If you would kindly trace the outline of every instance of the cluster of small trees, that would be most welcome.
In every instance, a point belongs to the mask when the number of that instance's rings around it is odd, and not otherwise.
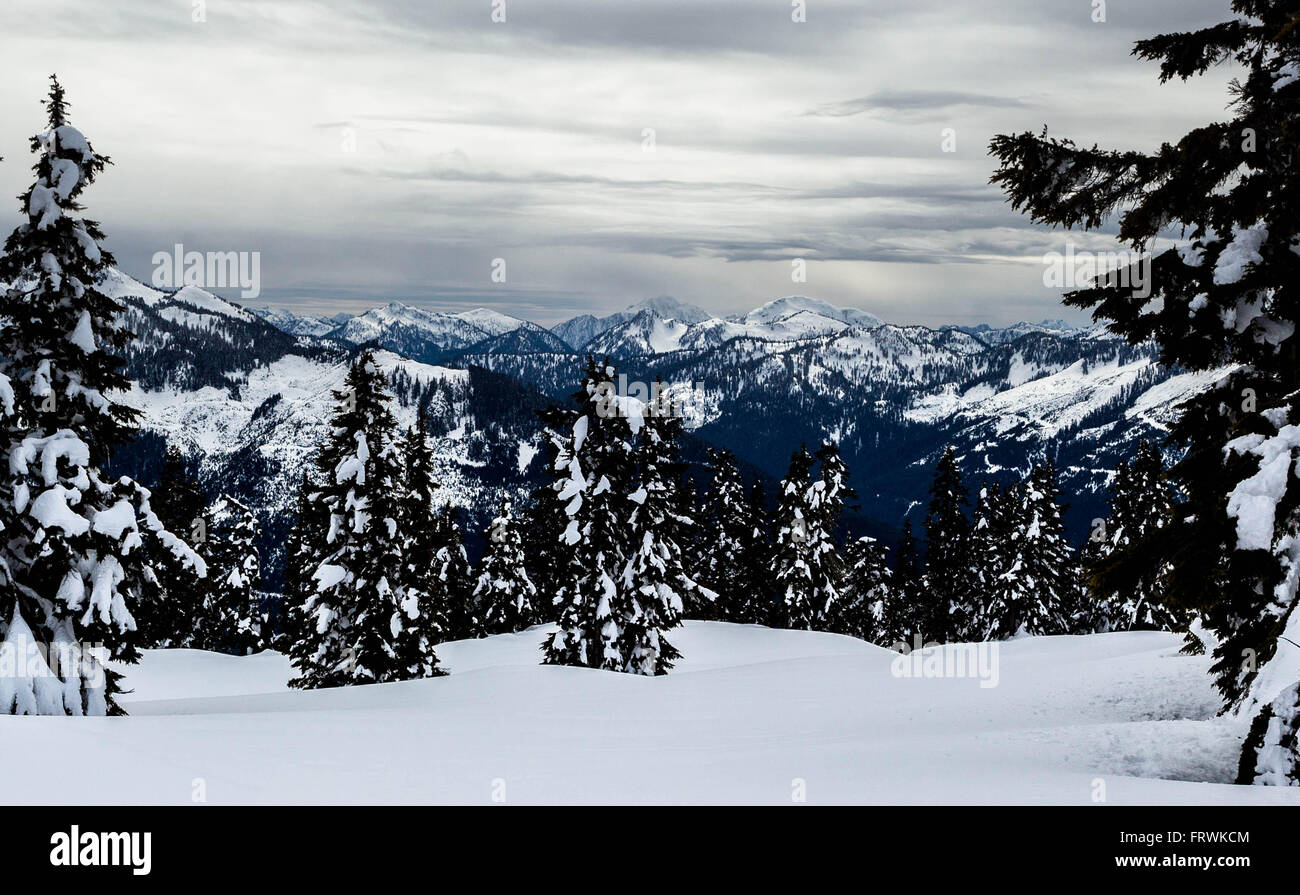
[[[1105,520],[1097,520],[1082,555],[1086,586],[1091,597],[1086,618],[1091,629],[1098,632],[1143,629],[1182,631],[1188,629],[1191,619],[1187,612],[1174,604],[1170,590],[1172,565],[1160,545],[1172,533],[1176,507],[1173,488],[1158,448],[1150,441],[1141,441],[1132,462],[1121,462],[1111,484],[1110,516]],[[1199,641],[1189,640],[1189,645],[1199,649]]]
[[[884,645],[1000,639],[1026,635],[1175,627],[1180,621],[1164,604],[1160,569],[1128,582],[1122,561],[1167,524],[1173,506],[1158,450],[1144,442],[1133,465],[1121,465],[1112,488],[1112,519],[1100,522],[1082,556],[1067,542],[1056,472],[1050,461],[1038,464],[1018,483],[982,487],[972,513],[957,456],[948,448],[937,464],[925,526],[928,547],[924,564],[908,524],[891,567],[887,548],[870,537],[841,540],[849,473],[835,443],[796,451],[771,509],[759,481],[746,488],[736,456],[725,450],[710,451],[708,484],[698,496],[680,456],[681,423],[665,392],[649,403],[616,393],[614,367],[588,357],[570,404],[543,411],[550,483],[537,491],[521,519],[507,500],[488,527],[486,551],[476,572],[471,570],[454,509],[438,505],[432,458],[423,420],[399,434],[383,376],[367,352],[353,364],[313,475],[304,476],[286,570],[287,630],[280,636],[298,671],[295,686],[314,687],[398,680],[442,674],[434,649],[437,642],[515,631],[543,621],[558,625],[543,645],[543,662],[649,675],[665,674],[679,655],[668,634],[685,616],[843,633]]]
[[[973,508],[955,452],[948,448],[937,463],[925,525],[927,548],[924,563],[908,521],[891,565],[886,547],[867,536],[842,544],[835,539],[845,501],[854,495],[846,486],[847,472],[834,444],[825,444],[814,454],[797,450],[783,479],[772,526],[759,482],[745,495],[734,456],[726,451],[712,453],[712,481],[701,515],[707,522],[699,546],[700,578],[719,595],[707,618],[846,633],[882,645],[1004,639],[1027,634],[1084,633],[1140,629],[1184,630],[1187,621],[1165,604],[1165,577],[1158,566],[1140,571],[1132,560],[1172,518],[1173,500],[1159,451],[1143,441],[1132,464],[1121,464],[1111,486],[1111,517],[1096,523],[1084,551],[1076,551],[1067,540],[1056,470],[1051,462],[1038,463],[1018,483],[983,485]]]
[[[648,675],[665,674],[679,654],[665,636],[686,614],[697,612],[716,596],[687,571],[683,547],[694,532],[693,495],[685,483],[679,445],[683,425],[665,393],[648,403],[616,393],[614,367],[587,359],[570,407],[551,407],[541,415],[547,433],[547,471],[552,481],[535,495],[534,525],[530,525],[534,556],[544,564],[543,592],[553,595],[551,611],[558,629],[543,645],[544,662]]]
[[[922,605],[916,610],[914,634],[925,641],[995,640],[1024,635],[1075,633],[1086,629],[1075,554],[1065,537],[1056,471],[1051,461],[1038,464],[1019,481],[1007,486],[991,483],[981,487],[971,520],[967,516],[969,497],[954,451],[949,447],[937,465],[926,523],[928,560],[918,588]]]
[[[702,501],[701,517],[706,520],[695,554],[701,557],[701,578],[718,596],[701,614],[706,618],[796,629],[837,631],[875,641],[882,637],[882,628],[893,609],[893,591],[885,548],[867,536],[845,546],[837,539],[845,504],[855,496],[847,484],[848,471],[835,444],[828,442],[812,454],[802,447],[794,453],[787,473],[780,483],[775,512],[769,509],[761,481],[756,481],[746,494],[735,457],[729,450],[710,452],[712,481]]]
[[[179,565],[166,551],[157,551],[150,557],[160,584],[154,598],[137,612],[141,647],[182,647],[245,655],[268,647],[271,627],[260,600],[261,564],[257,542],[261,529],[251,509],[226,493],[209,505],[198,482],[188,471],[180,454],[173,446],[166,453],[158,485],[153,491],[158,515],[165,527],[185,537],[206,565],[207,574],[201,579]]]
[[[1110,485],[1110,517],[1096,520],[1083,550],[1075,551],[1066,538],[1056,469],[1050,460],[1036,465],[1020,481],[1007,486],[993,482],[981,487],[969,524],[967,518],[968,495],[953,450],[946,451],[937,466],[926,523],[928,541],[927,566],[914,589],[925,606],[914,618],[924,640],[997,640],[1025,634],[1073,634],[1142,629],[1185,630],[1185,621],[1168,609],[1158,569],[1134,582],[1128,576],[1133,564],[1121,562],[1149,544],[1151,536],[1171,520],[1172,496],[1159,451],[1146,441],[1139,443],[1134,464],[1121,463]]]
[[[434,648],[439,642],[521,629],[536,622],[535,589],[526,571],[519,523],[509,502],[503,503],[488,532],[488,546],[477,577],[473,577],[455,507],[438,503],[434,460],[423,415],[403,433],[393,415],[386,377],[368,351],[360,354],[349,370],[344,388],[333,393],[338,406],[312,472],[304,475],[299,494],[297,520],[288,538],[285,576],[286,620],[275,644],[289,653],[297,673],[291,685],[308,688],[404,680],[443,674]]]

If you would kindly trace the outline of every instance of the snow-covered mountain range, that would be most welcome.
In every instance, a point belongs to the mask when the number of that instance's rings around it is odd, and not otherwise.
[[[487,309],[445,314],[392,302],[354,316],[310,317],[272,309],[248,310],[195,287],[165,294],[114,272],[105,288],[128,304],[129,326],[141,336],[129,353],[130,372],[139,384],[128,400],[143,411],[147,434],[176,444],[194,458],[210,487],[234,491],[262,512],[271,538],[291,504],[297,481],[319,442],[349,360],[362,345],[377,348],[380,364],[393,379],[403,425],[421,404],[431,412],[447,499],[482,515],[506,492],[518,493],[537,482],[535,408],[570,394],[586,353],[610,355],[631,380],[689,387],[701,425],[692,432],[698,443],[728,447],[760,473],[779,479],[797,445],[835,437],[849,462],[864,523],[887,538],[908,513],[919,524],[933,463],[945,444],[955,444],[974,490],[982,479],[1016,475],[1046,454],[1058,462],[1076,536],[1104,509],[1104,489],[1111,471],[1141,437],[1160,437],[1182,402],[1213,378],[1160,368],[1153,345],[1131,346],[1099,328],[1075,328],[1056,320],[998,328],[900,326],[803,296],[782,297],[746,314],[723,318],[667,298],[656,298],[608,317],[579,317],[548,328]],[[143,450],[122,459],[128,465],[151,454]]]
[[[354,316],[298,315],[284,309],[264,307],[249,310],[280,330],[295,335],[328,337],[353,345],[372,343],[418,358],[474,347],[476,352],[493,350],[482,343],[524,330],[529,338],[514,340],[519,351],[529,347],[545,351],[566,349],[581,353],[606,353],[621,357],[712,347],[742,336],[774,340],[795,340],[856,327],[873,328],[884,322],[866,311],[838,307],[807,296],[788,296],[774,300],[746,314],[723,318],[664,295],[637,303],[623,311],[601,317],[586,314],[571,318],[548,328],[485,308],[455,313],[435,312],[394,301]]]

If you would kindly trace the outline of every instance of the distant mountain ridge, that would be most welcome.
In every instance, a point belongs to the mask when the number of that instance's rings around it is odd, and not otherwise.
[[[289,334],[333,338],[352,345],[377,344],[415,358],[442,357],[448,352],[467,350],[489,339],[527,329],[531,335],[512,340],[518,351],[532,353],[560,347],[541,333],[549,332],[571,351],[626,356],[715,347],[735,337],[788,341],[835,333],[854,327],[873,329],[886,324],[880,317],[860,309],[838,307],[819,299],[801,295],[780,297],[742,314],[719,316],[666,295],[647,299],[607,316],[577,315],[548,328],[483,307],[463,312],[437,312],[394,301],[356,315],[300,315],[282,308],[249,308],[251,312]],[[1061,320],[1045,320],[1037,323],[1021,322],[1002,327],[988,325],[940,327],[973,335],[990,344],[1006,343],[1026,334],[1044,332],[1066,335],[1082,330]]]
[[[537,476],[533,408],[571,394],[585,353],[608,354],[630,380],[692,389],[699,440],[729,449],[772,479],[783,475],[792,449],[833,437],[849,463],[863,516],[880,524],[870,532],[888,538],[908,513],[919,524],[933,462],[946,445],[954,445],[974,490],[983,479],[1012,479],[1032,463],[1050,456],[1059,466],[1076,539],[1105,508],[1105,487],[1116,464],[1130,455],[1137,438],[1162,439],[1181,401],[1205,388],[1210,379],[1160,367],[1154,344],[1130,345],[1100,327],[1075,328],[1057,321],[992,326],[933,328],[882,323],[875,316],[800,296],[783,297],[742,315],[724,319],[660,298],[605,318],[573,319],[550,329],[486,309],[447,315],[393,302],[345,319],[309,318],[244,308],[197,289],[164,294],[117,274],[104,288],[129,302],[130,327],[142,337],[128,352],[129,373],[137,380],[145,427],[197,457],[209,481],[247,483],[242,494],[268,513],[288,509],[296,476],[311,454],[348,358],[365,345],[382,351],[406,419],[418,403],[431,408],[451,501],[477,509]],[[577,347],[562,336],[610,323]]]
[[[856,308],[841,308],[813,297],[796,295],[777,298],[746,313],[722,317],[669,296],[651,297],[605,317],[583,313],[546,329],[572,351],[617,355],[654,354],[718,346],[729,339],[747,337],[785,341],[841,331],[849,327],[876,327],[884,324],[878,316]],[[448,352],[468,349],[488,339],[528,327],[534,335],[517,341],[535,351],[554,346],[537,332],[547,328],[485,308],[456,313],[436,312],[394,301],[356,315],[337,315],[331,319],[316,315],[299,315],[281,308],[257,308],[252,312],[289,334],[331,338],[354,345],[374,343],[418,359],[444,356]]]

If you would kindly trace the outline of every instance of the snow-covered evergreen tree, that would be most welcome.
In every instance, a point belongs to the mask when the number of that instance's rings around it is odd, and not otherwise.
[[[1094,589],[1092,609],[1096,630],[1103,631],[1147,630],[1186,630],[1186,624],[1178,612],[1168,607],[1167,588],[1171,570],[1167,560],[1153,558],[1167,555],[1159,540],[1171,533],[1174,516],[1174,503],[1161,456],[1154,444],[1142,440],[1132,463],[1120,462],[1110,488],[1110,514],[1104,525],[1096,554],[1087,570]]]
[[[885,547],[873,538],[864,536],[851,542],[845,551],[846,569],[841,605],[834,618],[836,631],[884,646],[890,646],[905,639],[907,632],[896,624],[900,614],[896,602],[898,598],[892,585],[892,576]]]
[[[1137,43],[1135,55],[1159,62],[1161,81],[1199,76],[1226,61],[1245,71],[1232,82],[1233,113],[1149,152],[1104,150],[1029,132],[994,138],[991,149],[1001,163],[993,178],[1036,223],[1093,229],[1118,216],[1118,237],[1137,252],[1156,251],[1147,277],[1102,276],[1093,286],[1066,295],[1067,304],[1094,309],[1094,316],[1134,343],[1155,339],[1165,365],[1192,371],[1218,371],[1209,389],[1185,403],[1170,440],[1188,450],[1171,473],[1182,495],[1169,536],[1161,538],[1169,566],[1167,605],[1200,619],[1216,642],[1212,671],[1227,708],[1260,714],[1297,681],[1291,643],[1300,642],[1300,615],[1294,611],[1300,579],[1300,478],[1294,469],[1300,450],[1300,303],[1300,216],[1297,212],[1296,134],[1300,125],[1300,40],[1294,0],[1235,0],[1231,19],[1196,31],[1160,35]],[[1246,751],[1243,768],[1280,744],[1281,726]],[[1166,233],[1178,233],[1182,243],[1167,248],[1156,243]]]
[[[792,455],[788,470],[779,487],[774,542],[769,574],[774,584],[775,601],[770,624],[786,628],[790,619],[807,622],[809,627],[817,615],[809,565],[806,558],[812,515],[808,502],[814,458],[802,447]]]
[[[473,577],[457,508],[449,503],[439,509],[435,531],[438,548],[435,554],[435,570],[437,574],[438,594],[437,600],[445,609],[445,637],[450,640],[469,639],[484,636],[482,622],[472,597],[475,581]]]
[[[21,197],[22,223],[7,237],[0,268],[0,348],[0,406],[3,410],[6,462],[0,465],[0,525],[0,640],[12,647],[33,645],[41,653],[25,675],[0,679],[0,712],[87,715],[121,714],[115,699],[120,674],[107,667],[106,658],[129,663],[138,660],[136,607],[156,601],[157,578],[151,567],[143,533],[149,532],[200,576],[205,565],[183,539],[167,531],[151,508],[150,492],[126,477],[106,481],[100,471],[111,451],[128,439],[138,414],[115,399],[130,386],[119,355],[132,337],[119,323],[125,307],[99,290],[103,274],[113,263],[98,223],[81,217],[80,197],[108,162],[68,120],[64,89],[51,77],[47,129],[32,139],[36,181]]]
[[[1010,537],[1005,567],[984,597],[978,619],[979,639],[998,640],[1028,634],[1034,635],[1059,634],[1067,630],[1065,607],[1072,604],[1077,576],[1072,549],[1066,540],[1054,465],[1049,461],[1035,466],[1026,479],[1003,495],[1006,501],[1003,511],[1009,515]]]
[[[546,623],[556,621],[558,613],[554,600],[561,576],[568,573],[568,548],[562,541],[562,535],[567,522],[567,516],[555,490],[548,483],[532,491],[529,502],[520,510],[523,518],[522,532],[525,548],[526,571],[537,591],[534,612],[535,623]],[[552,470],[555,457],[553,443],[548,439],[545,443],[545,450],[551,454],[542,468]]]
[[[451,620],[451,603],[449,591],[442,577],[442,563],[438,559],[438,551],[443,545],[441,511],[434,498],[439,486],[435,475],[433,453],[428,441],[428,420],[421,409],[414,425],[405,432],[400,448],[404,487],[398,506],[402,557],[400,577],[400,612],[397,621],[401,628],[396,645],[405,667],[419,669],[418,678],[443,674],[435,651],[436,644],[449,639],[448,631]]]
[[[957,640],[970,627],[975,610],[974,575],[970,549],[970,523],[966,515],[969,497],[954,450],[951,446],[945,450],[936,467],[926,524],[927,544],[923,594],[917,617],[924,642],[947,642]]]
[[[971,536],[971,553],[975,612],[970,624],[959,634],[963,640],[984,640],[987,634],[987,620],[996,599],[1003,586],[1003,577],[1010,567],[1014,551],[1013,539],[1015,531],[1014,514],[1017,504],[1016,488],[1007,489],[997,482],[990,482],[981,489],[977,502]]]
[[[1071,633],[1083,634],[1102,633],[1109,630],[1108,623],[1103,613],[1099,611],[1101,605],[1096,597],[1091,578],[1091,572],[1100,562],[1105,548],[1102,542],[1105,534],[1104,526],[1099,525],[1094,520],[1094,526],[1079,550],[1078,565],[1080,572],[1076,585],[1071,623]]]
[[[246,655],[266,648],[265,619],[258,602],[261,579],[261,563],[257,543],[260,527],[254,514],[246,505],[227,495],[222,495],[205,513],[204,537],[199,546],[199,552],[206,562],[208,570],[203,598],[193,612],[193,633],[186,646],[236,655]]]
[[[745,551],[755,523],[735,455],[727,450],[710,449],[709,456],[712,478],[708,491],[702,550],[701,574],[706,585],[717,594],[713,617],[726,621],[750,621],[751,582],[748,575]]]
[[[717,593],[702,581],[703,505],[699,490],[681,454],[681,444],[685,429],[683,413],[659,382],[661,390],[644,408],[646,423],[636,446],[640,449],[635,454],[638,478],[647,495],[646,501],[638,508],[632,508],[633,523],[650,528],[662,552],[662,579],[680,596],[685,617],[701,619],[716,618]]]
[[[306,635],[298,626],[307,619],[298,611],[315,592],[315,583],[312,576],[321,559],[317,551],[325,546],[329,523],[329,515],[319,494],[321,489],[312,481],[308,471],[304,470],[299,483],[294,520],[286,539],[281,618],[282,624],[272,635],[272,645],[277,651],[288,654],[293,644]]]
[[[914,646],[921,637],[926,608],[924,597],[924,580],[917,542],[910,519],[905,519],[900,540],[894,555],[893,578],[894,600],[885,605],[887,613],[882,623],[884,628],[897,636],[897,640],[888,645],[892,647],[900,643]]]
[[[650,568],[663,559],[666,546],[658,537],[670,506],[677,506],[659,487],[667,470],[637,469],[665,450],[664,438],[676,438],[672,427],[653,426],[657,434],[641,437],[646,426],[645,405],[637,399],[616,394],[614,367],[607,362],[599,365],[589,356],[571,408],[551,407],[541,415],[553,446],[551,472],[557,507],[561,507],[567,521],[560,538],[568,559],[557,581],[558,631],[544,643],[545,662],[636,673],[663,673],[677,653],[663,636],[677,621],[668,592],[676,569],[665,568],[663,578]]]
[[[641,408],[643,421],[633,449],[635,491],[628,495],[631,539],[623,570],[616,584],[617,604],[611,618],[611,631],[618,630],[613,640],[623,671],[651,676],[666,673],[680,654],[663,636],[666,631],[679,626],[687,607],[709,615],[717,594],[696,582],[677,539],[691,530],[694,520],[684,515],[689,505],[680,498],[684,468],[678,453],[683,424],[662,396]]]
[[[179,557],[153,531],[146,531],[145,538],[153,571],[158,583],[153,599],[138,606],[133,613],[136,618],[141,648],[174,647],[187,643],[193,632],[193,615],[201,604],[207,583],[183,557]],[[187,469],[184,457],[174,446],[166,450],[158,484],[151,492],[151,504],[164,529],[195,544],[199,539],[207,502],[200,485]]]
[[[293,624],[299,638],[289,651],[297,672],[291,686],[313,688],[392,681],[427,676],[428,664],[400,650],[405,623],[420,611],[416,600],[406,600],[401,583],[403,560],[399,526],[403,468],[393,444],[395,423],[387,402],[386,381],[370,352],[363,352],[349,369],[344,389],[333,394],[339,406],[332,420],[332,429],[315,462],[322,490],[311,494],[321,518],[329,518],[321,543],[311,545],[311,556],[320,558],[309,576],[315,589],[296,610],[300,619]]]
[[[819,480],[814,483],[810,504],[819,517],[820,523],[831,543],[834,545],[846,502],[857,497],[848,484],[849,472],[836,443],[827,440],[815,454],[819,470]],[[842,560],[837,551],[832,561],[836,568],[830,573],[834,578],[842,573]]]
[[[740,566],[742,573],[740,596],[733,604],[731,621],[754,624],[767,624],[771,619],[775,601],[769,576],[770,562],[774,547],[769,522],[771,512],[762,481],[755,481],[748,494],[747,513],[750,523],[744,532],[740,545]]]
[[[691,569],[689,577],[697,584],[683,595],[686,617],[704,620],[717,619],[716,591],[708,587],[702,576],[703,563],[701,559],[708,541],[705,529],[705,503],[695,479],[689,472],[689,464],[681,459],[678,443],[685,429],[677,410],[668,411],[679,417],[671,448],[673,468],[670,484],[673,492],[673,502],[666,519],[668,527],[666,532]]]
[[[803,447],[793,454],[787,475],[782,481],[777,516],[776,540],[770,573],[776,595],[774,624],[779,627],[809,630],[826,630],[836,607],[843,581],[843,562],[829,527],[838,517],[842,504],[844,487],[837,455],[832,458],[829,476],[812,481],[813,457]]]
[[[563,513],[565,522],[560,532],[564,570],[557,575],[554,601],[558,614],[558,632],[544,644],[545,663],[616,669],[620,658],[612,647],[607,651],[605,633],[612,617],[618,581],[631,540],[625,517],[631,505],[625,498],[630,492],[632,442],[641,426],[641,415],[617,412],[624,405],[608,386],[615,374],[611,365],[599,365],[588,356],[579,389],[572,395],[574,408],[550,406],[541,416],[550,444],[553,505]]]
[[[473,596],[483,632],[487,634],[510,633],[520,631],[534,623],[536,612],[534,605],[537,595],[536,590],[527,573],[522,538],[517,518],[510,500],[503,500],[496,516],[489,525],[486,534],[487,546],[476,581]]]

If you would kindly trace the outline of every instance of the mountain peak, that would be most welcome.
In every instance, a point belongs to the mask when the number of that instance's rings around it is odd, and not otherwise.
[[[479,307],[471,310],[456,313],[454,316],[471,324],[478,327],[491,336],[497,336],[512,332],[522,327],[531,326],[528,322],[516,317],[489,308]]]
[[[707,320],[714,316],[708,312],[694,305],[682,302],[674,297],[666,295],[661,295],[643,300],[627,307],[627,312],[634,314],[640,313],[646,310],[651,310],[663,318],[676,320],[689,325]]]
[[[856,326],[875,327],[883,324],[883,320],[868,312],[854,308],[840,308],[823,300],[801,295],[792,295],[775,299],[739,318],[742,322],[758,324],[776,322],[799,313],[808,312]]]

